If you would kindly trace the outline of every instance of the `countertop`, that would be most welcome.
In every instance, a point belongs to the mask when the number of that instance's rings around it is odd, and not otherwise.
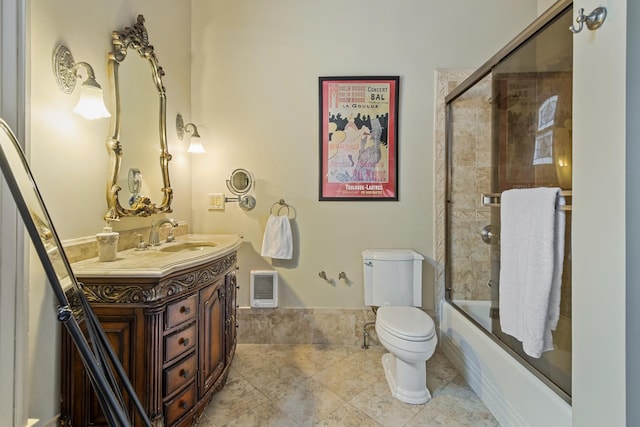
[[[236,234],[189,234],[176,237],[176,242],[164,243],[158,246],[151,246],[144,250],[129,249],[124,251],[118,252],[116,260],[107,262],[100,262],[97,257],[71,264],[74,275],[82,277],[145,277],[150,278],[163,277],[173,272],[221,258],[237,250],[241,242],[241,237]],[[184,250],[172,251],[185,244],[192,245]],[[210,246],[213,242],[216,246]]]

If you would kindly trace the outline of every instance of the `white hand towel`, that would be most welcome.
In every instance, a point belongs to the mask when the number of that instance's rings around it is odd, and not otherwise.
[[[270,215],[267,222],[265,229],[261,252],[261,256],[279,259],[292,259],[293,251],[292,233],[289,218],[285,216]]]
[[[539,358],[544,351],[553,350],[553,340],[551,331],[556,329],[559,316],[560,293],[564,255],[564,242],[565,214],[556,206],[565,203],[557,188],[510,189],[501,194],[500,268],[499,309],[502,331],[522,341],[525,353],[532,357]]]

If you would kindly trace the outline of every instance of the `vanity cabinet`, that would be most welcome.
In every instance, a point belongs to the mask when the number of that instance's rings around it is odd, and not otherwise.
[[[190,426],[199,417],[214,394],[224,386],[235,351],[236,341],[236,251],[220,258],[157,277],[146,277],[138,272],[129,277],[122,274],[115,278],[112,274],[84,276],[81,268],[76,275],[137,394],[154,426]],[[108,426],[106,422],[76,349],[64,329],[62,335],[61,426]],[[142,425],[131,402],[126,401],[130,416],[135,425]]]

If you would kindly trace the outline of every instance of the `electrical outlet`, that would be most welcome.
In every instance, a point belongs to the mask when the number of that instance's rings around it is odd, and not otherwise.
[[[208,198],[209,196],[209,206],[208,210],[224,210],[225,208],[225,194],[223,193],[209,193]]]

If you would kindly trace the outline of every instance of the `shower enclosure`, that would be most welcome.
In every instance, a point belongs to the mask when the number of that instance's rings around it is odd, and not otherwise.
[[[569,403],[571,399],[571,239],[572,139],[572,34],[568,29],[572,22],[572,2],[561,1],[485,64],[446,96],[446,154],[447,160],[445,298]],[[564,263],[561,292],[560,322],[553,336],[555,350],[544,353],[540,358],[531,358],[525,354],[519,341],[501,331],[499,318],[500,224],[500,193],[510,188],[560,187],[567,202]]]

